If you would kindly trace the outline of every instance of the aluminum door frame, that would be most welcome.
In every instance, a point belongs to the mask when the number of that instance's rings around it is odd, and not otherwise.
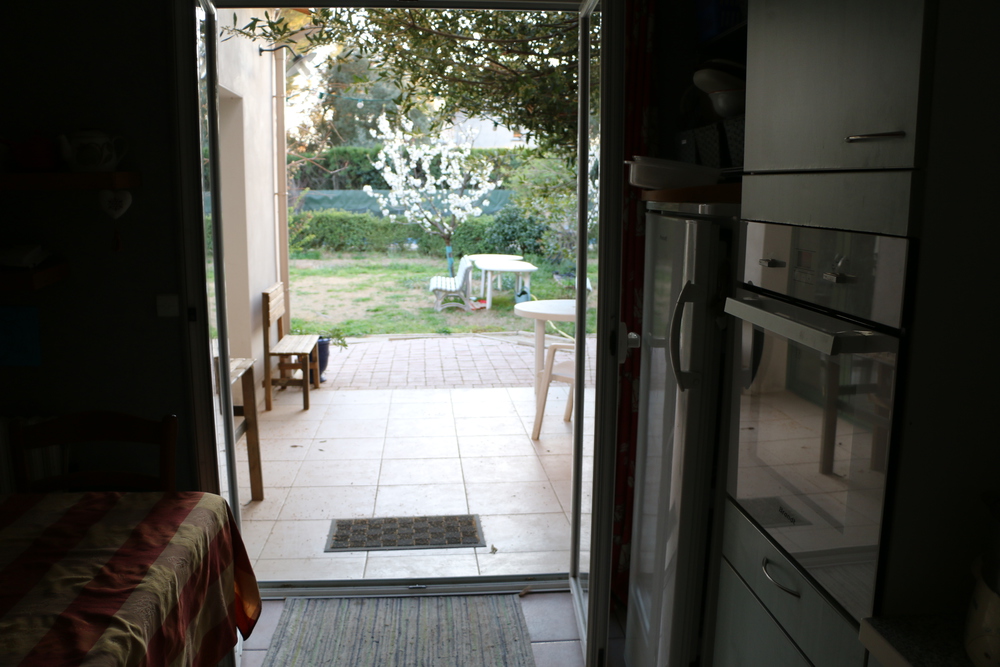
[[[602,272],[602,288],[598,295],[597,367],[596,405],[602,408],[595,413],[593,507],[604,511],[592,513],[591,562],[587,591],[584,595],[579,580],[578,558],[580,542],[579,521],[570,538],[576,566],[570,577],[587,667],[602,667],[606,664],[610,607],[611,538],[612,534],[618,394],[618,352],[616,342],[620,305],[622,241],[617,233],[623,198],[623,186],[617,169],[603,169],[600,174],[599,232],[598,257]],[[605,166],[620,162],[624,144],[621,103],[622,79],[618,74],[624,58],[623,37],[624,5],[618,1],[602,6],[601,62],[602,100],[600,127],[601,137],[600,160]],[[457,0],[438,0],[425,6],[434,8],[505,9],[579,11],[589,35],[590,17],[599,1],[531,0]],[[196,414],[199,418],[199,433],[204,437],[209,435],[211,401],[203,396],[210,370],[195,353],[189,362],[202,382],[194,382]],[[574,512],[578,514],[582,485],[580,481],[583,402],[579,401],[574,428]],[[206,297],[191,286],[204,284],[204,269],[187,264],[189,302],[203,305],[207,314]],[[334,2],[325,6],[413,7],[410,3],[388,0],[374,1]],[[211,467],[217,472],[217,462],[199,450],[200,476],[203,488],[208,488]],[[261,1],[223,0],[214,5],[220,8],[274,7]],[[193,351],[205,347],[204,326],[193,323],[189,336]],[[584,98],[579,108],[587,107],[587,123],[581,123],[583,165],[588,161],[586,134],[589,121],[589,97]],[[586,272],[578,269],[577,276],[584,288],[578,291],[578,313],[586,296]],[[177,3],[179,25],[188,20],[189,6],[184,2]],[[228,358],[228,340],[220,329],[220,358]],[[581,49],[586,45],[588,57],[580,60],[589,80],[589,41],[581,39]],[[231,409],[232,400],[225,377],[219,383]],[[180,31],[177,48],[183,53],[188,35]],[[586,215],[579,215],[578,228],[586,232]],[[230,465],[231,486],[235,494],[235,465]],[[213,218],[218,215],[218,198],[213,196]],[[576,398],[583,398],[582,381],[578,386]],[[578,355],[578,374],[585,355]],[[222,372],[228,377],[228,365],[222,364]],[[586,206],[586,183],[581,198]],[[187,82],[178,81],[179,88],[187,87]],[[232,423],[226,429],[232,439]],[[198,0],[211,7],[209,0]],[[223,279],[216,271],[217,283]],[[190,135],[191,127],[182,130]],[[585,333],[585,325],[577,331]]]

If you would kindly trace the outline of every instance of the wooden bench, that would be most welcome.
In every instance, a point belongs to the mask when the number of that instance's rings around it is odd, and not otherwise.
[[[283,317],[286,311],[285,292],[281,281],[262,293],[264,333],[264,372],[265,402],[266,410],[272,410],[272,386],[301,386],[303,390],[303,408],[309,410],[310,369],[314,370],[312,382],[316,389],[320,389],[320,375],[318,355],[318,335],[285,335]],[[277,323],[277,338],[272,346],[271,340],[271,328]],[[291,371],[301,370],[302,374],[301,378],[292,377]],[[277,357],[279,363],[273,364],[272,357]],[[275,367],[279,373],[278,377],[273,376]]]

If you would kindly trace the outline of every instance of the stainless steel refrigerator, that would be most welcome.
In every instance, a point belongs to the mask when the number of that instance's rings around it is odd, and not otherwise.
[[[626,660],[629,667],[686,667],[698,657],[709,533],[713,471],[718,453],[717,434],[720,387],[725,353],[723,304],[733,283],[730,250],[740,206],[733,204],[647,203],[645,264],[637,450],[626,647]]]

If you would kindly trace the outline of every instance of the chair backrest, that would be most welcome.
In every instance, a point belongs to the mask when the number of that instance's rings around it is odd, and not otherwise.
[[[262,293],[262,314],[263,318],[265,350],[270,350],[270,330],[276,321],[278,325],[277,341],[281,339],[284,335],[283,317],[286,311],[285,293],[283,283],[280,281]]]
[[[457,285],[463,286],[469,278],[471,274],[471,270],[473,266],[472,261],[467,254],[461,258],[455,276]]]
[[[169,415],[157,421],[111,411],[92,411],[70,414],[36,424],[12,423],[10,438],[16,476],[15,484],[19,492],[82,491],[176,491],[176,459],[177,416]],[[144,464],[153,460],[149,453],[158,450],[158,474],[115,469],[108,465],[83,468],[100,457],[98,447],[112,447],[116,444],[127,448],[105,453],[105,460],[129,458],[125,453],[136,452],[135,460]],[[33,474],[30,452],[56,447],[56,471]],[[73,453],[73,449],[86,447],[89,451]]]

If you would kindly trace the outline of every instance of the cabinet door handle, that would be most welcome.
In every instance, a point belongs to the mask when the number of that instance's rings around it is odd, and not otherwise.
[[[761,565],[762,571],[765,577],[773,584],[783,591],[797,598],[801,597],[800,593],[778,582],[768,573],[767,568],[769,561],[767,557],[763,557]]]
[[[890,132],[864,134],[852,135],[845,137],[845,142],[849,143],[887,138],[902,138],[906,136],[905,131],[894,131]]]

